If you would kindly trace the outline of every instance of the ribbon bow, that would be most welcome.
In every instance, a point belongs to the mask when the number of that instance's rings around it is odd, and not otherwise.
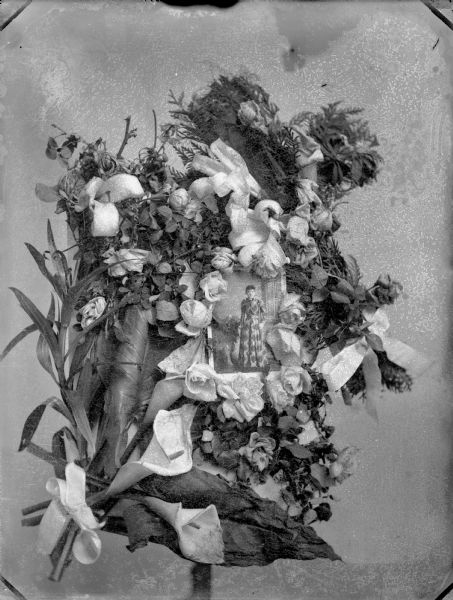
[[[53,496],[53,500],[47,509],[40,523],[38,537],[38,551],[50,555],[70,519],[74,520],[80,529],[74,541],[73,550],[74,557],[83,564],[90,564],[95,562],[101,553],[101,541],[96,531],[104,525],[98,522],[93,513],[86,503],[85,494],[85,471],[73,462],[66,464],[65,472],[66,481],[53,477],[46,482],[46,490]]]
[[[377,419],[376,403],[379,398],[382,386],[381,381],[381,374],[378,364],[378,358],[364,335],[353,344],[346,347],[334,355],[332,348],[321,349],[312,368],[321,372],[324,376],[330,391],[336,392],[351,378],[361,364],[366,385],[367,401],[366,407],[371,416]],[[371,323],[368,328],[369,332],[379,338],[382,347],[390,361],[407,370],[413,375],[420,375],[430,364],[424,356],[406,344],[386,335],[390,325],[387,315],[383,309],[379,309],[374,312],[366,309],[363,313],[364,318]]]
[[[221,197],[233,192],[225,208],[226,212],[230,219],[233,231],[242,231],[246,228],[250,194],[258,197],[261,191],[260,186],[249,172],[245,161],[238,152],[226,144],[219,138],[210,145],[210,150],[217,159],[197,154],[192,161],[192,168],[205,174],[209,177],[197,179],[191,186],[189,191],[193,193],[200,199],[216,194]]]

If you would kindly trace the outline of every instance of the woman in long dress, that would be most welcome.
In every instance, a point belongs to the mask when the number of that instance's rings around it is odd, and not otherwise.
[[[264,308],[262,301],[256,297],[256,288],[252,285],[246,286],[246,298],[241,301],[241,317],[239,329],[239,351],[238,360],[240,366],[247,369],[256,368],[263,368],[266,363],[266,353],[262,338],[262,326],[265,317]]]

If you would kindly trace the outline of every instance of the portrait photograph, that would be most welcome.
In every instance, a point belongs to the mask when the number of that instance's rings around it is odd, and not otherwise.
[[[226,294],[215,306],[213,313],[213,322],[208,333],[212,347],[212,363],[217,372],[221,373],[242,372],[261,372],[279,368],[270,348],[266,342],[266,336],[271,326],[278,321],[278,307],[286,288],[286,283],[283,275],[273,279],[262,279],[243,271],[236,271],[225,276],[228,287]]]

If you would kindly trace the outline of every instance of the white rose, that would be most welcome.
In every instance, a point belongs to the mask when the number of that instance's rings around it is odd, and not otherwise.
[[[83,329],[87,328],[101,316],[105,310],[106,306],[106,302],[105,298],[99,296],[94,298],[83,307],[79,312],[82,317],[80,325]]]

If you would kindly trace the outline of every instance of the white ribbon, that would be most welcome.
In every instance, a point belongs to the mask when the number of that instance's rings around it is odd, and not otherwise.
[[[214,193],[220,196],[224,196],[230,192],[233,192],[226,208],[226,213],[230,218],[233,231],[243,231],[246,227],[250,194],[258,197],[261,191],[259,185],[249,172],[245,160],[232,148],[226,144],[219,138],[211,144],[210,149],[216,159],[197,154],[192,161],[192,168],[205,174],[209,177],[197,179],[192,185],[190,191],[195,193],[199,197],[208,196]]]
[[[115,495],[134,485],[144,478],[154,474],[165,476],[173,476],[185,473],[192,469],[192,444],[190,430],[197,406],[186,404],[180,408],[172,411],[159,410],[155,418],[153,427],[154,435],[149,445],[139,460],[131,460],[121,467],[107,490],[107,495]]]
[[[183,509],[181,503],[169,503],[154,497],[146,497],[146,504],[156,513],[172,525],[177,534],[181,552],[186,558],[197,562],[211,564],[220,564],[224,562],[224,548],[221,525],[216,508],[213,504],[203,509]]]
[[[96,531],[103,525],[97,521],[91,509],[86,503],[85,492],[85,471],[73,462],[66,464],[65,472],[66,481],[54,477],[49,479],[46,484],[46,489],[54,497],[40,522],[38,537],[38,550],[45,554],[50,554],[57,543],[68,522],[73,519],[80,529],[74,542],[73,549],[74,557],[83,564],[90,564],[95,562],[101,553],[101,541]]]
[[[336,392],[351,378],[361,364],[366,384],[367,402],[367,410],[376,418],[375,405],[381,391],[381,374],[379,369],[377,356],[364,335],[353,344],[346,347],[334,355],[331,348],[322,349],[318,354],[312,368],[321,372],[324,376],[330,391]],[[374,312],[370,310],[363,310],[363,317],[372,324],[368,328],[370,333],[375,334],[380,340],[389,360],[408,371],[414,376],[421,374],[429,365],[429,361],[417,351],[400,341],[386,335],[389,325],[388,317],[383,309],[379,309]]]

